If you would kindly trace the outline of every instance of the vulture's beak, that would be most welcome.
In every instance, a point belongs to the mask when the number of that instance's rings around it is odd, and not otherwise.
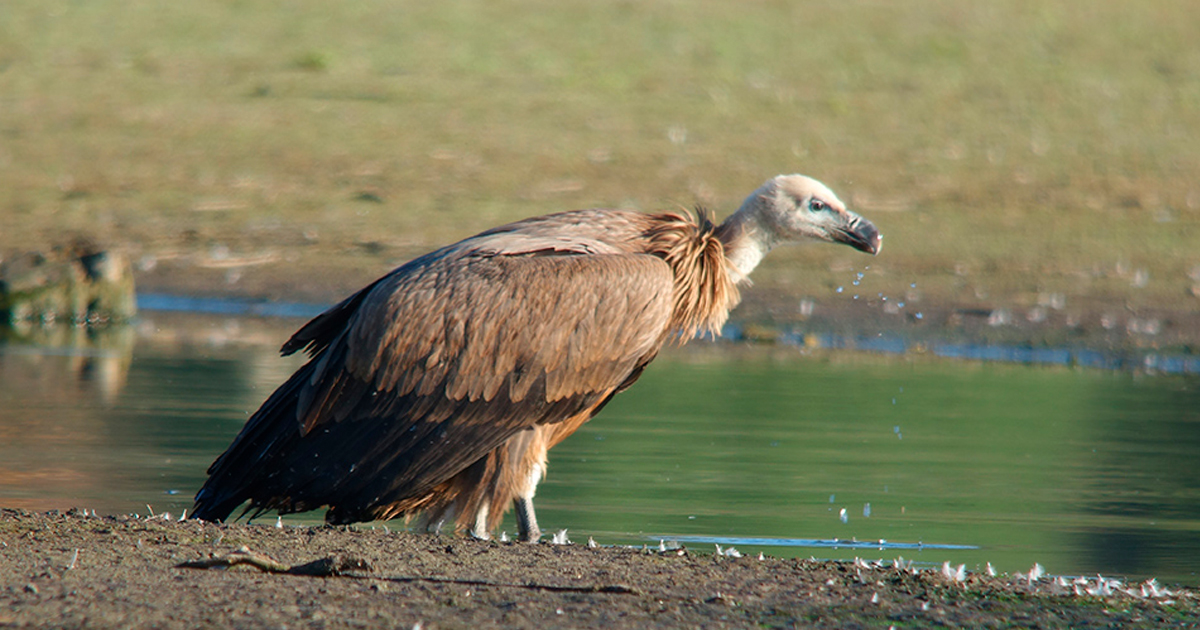
[[[882,244],[882,236],[871,222],[858,216],[854,215],[845,227],[840,227],[835,230],[833,236],[835,242],[848,245],[860,251],[873,255],[879,254]]]

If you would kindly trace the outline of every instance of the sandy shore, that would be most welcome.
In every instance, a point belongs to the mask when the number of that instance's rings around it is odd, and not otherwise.
[[[179,522],[166,515],[142,517],[0,510],[0,627],[177,628],[215,627],[344,628],[407,628],[816,627],[1129,628],[1200,627],[1200,593],[1169,586],[1007,575],[991,576],[909,568],[891,562],[822,562],[715,554],[715,549],[591,548],[582,540],[569,545],[503,543],[364,528],[304,528]]]

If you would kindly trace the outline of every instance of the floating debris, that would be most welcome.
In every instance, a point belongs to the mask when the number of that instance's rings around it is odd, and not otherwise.
[[[961,564],[956,567],[952,567],[949,561],[943,563],[942,572],[943,576],[952,581],[957,582],[964,582],[966,577],[965,565]]]
[[[1152,578],[1141,585],[1140,592],[1141,596],[1145,598],[1158,598],[1169,597],[1175,595],[1170,590],[1160,586],[1157,582],[1157,580]]]
[[[734,558],[739,558],[743,557],[743,554],[733,547],[729,547],[724,549],[717,543],[715,546],[717,556],[729,557]]]
[[[1028,578],[1030,582],[1035,582],[1039,580],[1045,573],[1044,569],[1039,563],[1035,563],[1031,568],[1028,574]]]

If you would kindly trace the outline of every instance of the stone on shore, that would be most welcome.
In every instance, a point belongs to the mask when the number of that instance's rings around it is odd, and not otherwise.
[[[0,264],[0,326],[18,327],[24,324],[65,322],[77,325],[93,325],[129,321],[136,313],[136,299],[131,265],[125,256],[115,251],[107,251],[86,240],[80,240],[66,246],[55,247],[47,251],[26,252],[7,257]]]

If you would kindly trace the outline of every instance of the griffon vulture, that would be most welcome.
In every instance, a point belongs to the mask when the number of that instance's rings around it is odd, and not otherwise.
[[[802,175],[780,175],[762,185],[721,225],[682,213],[647,214],[621,210],[579,210],[532,218],[492,229],[408,262],[308,322],[281,347],[285,355],[304,349],[311,358],[264,402],[224,453],[208,468],[209,478],[197,495],[192,517],[220,521],[246,501],[245,514],[301,512],[328,505],[327,522],[348,523],[420,514],[428,530],[446,525],[487,538],[511,503],[515,506],[519,539],[534,542],[540,535],[531,500],[547,466],[547,451],[592,418],[614,395],[632,385],[668,339],[684,343],[701,331],[718,333],[739,296],[737,288],[770,249],[779,243],[812,240],[844,244],[873,255],[879,251],[882,238],[873,224],[850,211],[824,184]]]

